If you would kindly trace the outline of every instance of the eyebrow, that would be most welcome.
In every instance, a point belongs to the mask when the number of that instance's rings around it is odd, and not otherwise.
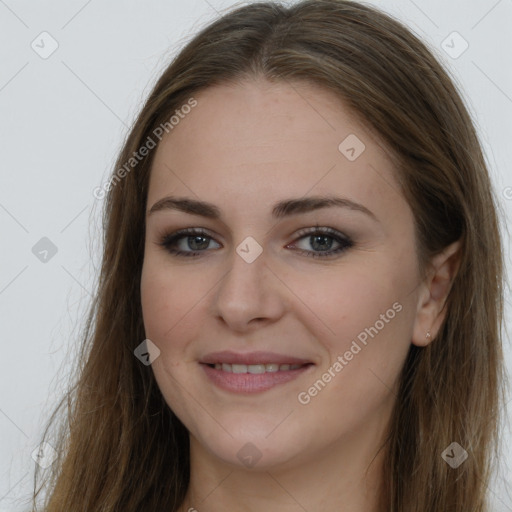
[[[275,204],[272,210],[272,217],[279,219],[296,214],[305,213],[325,208],[335,207],[346,208],[352,210],[361,212],[378,222],[378,220],[374,213],[361,204],[342,197],[332,196],[312,196],[301,198],[284,200]],[[147,213],[148,216],[156,212],[164,210],[175,210],[212,219],[219,219],[221,216],[221,210],[214,204],[189,198],[168,196],[161,199],[154,204]]]

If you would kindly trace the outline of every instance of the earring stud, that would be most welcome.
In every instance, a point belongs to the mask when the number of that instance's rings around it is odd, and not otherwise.
[[[427,331],[427,333],[425,337],[425,338],[427,341],[430,340],[431,336],[430,331]]]

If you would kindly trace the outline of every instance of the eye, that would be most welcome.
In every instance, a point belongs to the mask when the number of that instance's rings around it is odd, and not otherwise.
[[[196,256],[199,252],[204,252],[208,249],[210,244],[213,240],[203,229],[197,228],[188,228],[164,236],[159,244],[169,252],[177,256]]]
[[[296,240],[301,241],[302,246],[297,250],[306,256],[321,258],[334,255],[345,251],[354,245],[350,238],[334,229],[327,227],[318,227],[302,231],[298,233],[302,236]],[[297,242],[293,242],[292,246],[298,246]]]
[[[354,245],[351,239],[347,236],[338,231],[328,227],[317,227],[299,231],[300,236],[294,243],[286,245],[286,248],[292,248],[305,256],[321,258],[335,255],[348,249]],[[163,247],[172,255],[190,257],[198,256],[202,253],[206,253],[212,242],[218,245],[214,248],[219,248],[220,246],[203,228],[187,228],[176,232],[164,235],[159,243]],[[298,242],[303,245],[297,249]]]

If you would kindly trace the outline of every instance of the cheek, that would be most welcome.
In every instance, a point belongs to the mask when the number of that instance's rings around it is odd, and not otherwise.
[[[304,422],[314,422],[328,411],[331,420],[323,425],[325,438],[335,439],[339,434],[340,424],[348,431],[356,430],[375,414],[385,414],[395,395],[393,391],[409,349],[411,336],[411,326],[414,310],[389,273],[382,273],[378,267],[357,270],[341,271],[334,276],[311,279],[311,287],[315,281],[314,291],[304,301],[314,305],[315,313],[323,320],[310,325],[311,330],[316,329],[316,338],[323,346],[327,355],[317,373],[300,391],[301,395],[296,397]],[[320,293],[321,287],[329,292]]]
[[[199,291],[204,292],[204,288],[199,289],[199,280],[197,276],[190,279],[178,270],[169,268],[165,261],[159,261],[159,257],[151,254],[144,262],[141,278],[141,301],[145,334],[160,349],[160,356],[154,360],[151,367],[157,382],[167,403],[174,411],[183,415],[187,409],[186,394],[181,391],[187,388],[187,360],[186,351],[189,341],[197,336],[200,324],[197,320],[197,315],[201,305]]]
[[[324,399],[333,393],[357,408],[360,399],[367,401],[372,395],[378,400],[387,395],[400,371],[410,346],[414,316],[414,294],[410,294],[409,288],[413,273],[402,267],[403,272],[395,267],[375,262],[373,265],[357,268],[348,265],[338,271],[303,278],[304,289],[309,291],[301,297],[315,314],[309,327],[328,355],[322,364],[320,373],[332,371],[325,377],[332,392],[324,393]]]
[[[179,345],[181,338],[180,333],[187,332],[192,334],[195,330],[195,323],[190,321],[199,305],[201,297],[205,292],[204,280],[200,286],[201,277],[180,273],[179,269],[172,269],[153,258],[144,263],[141,278],[141,302],[146,336],[157,344],[161,350],[167,350],[173,346]],[[174,341],[170,344],[170,340]]]
[[[393,309],[394,302],[402,304],[405,297],[406,280],[394,278],[392,270],[374,261],[371,265],[347,265],[328,272],[304,273],[293,278],[300,281],[298,297],[313,314],[309,315],[314,323],[310,327],[323,336],[323,340],[333,347],[349,342],[359,334],[376,323],[381,326],[380,315],[389,312],[385,319],[390,318],[390,322],[386,324],[386,330],[399,316],[396,312],[397,306]]]

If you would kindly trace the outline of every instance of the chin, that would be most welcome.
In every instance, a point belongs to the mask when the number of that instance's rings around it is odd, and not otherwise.
[[[198,435],[194,435],[196,444],[199,444],[198,449],[207,451],[225,463],[243,469],[254,471],[291,467],[293,462],[304,457],[304,449],[308,443],[304,438],[304,434],[290,432],[290,424],[279,432],[279,423],[265,419],[258,422],[256,418],[248,424],[247,414],[243,422],[232,423],[219,421],[225,429],[216,428],[218,424],[210,429],[201,429]]]

